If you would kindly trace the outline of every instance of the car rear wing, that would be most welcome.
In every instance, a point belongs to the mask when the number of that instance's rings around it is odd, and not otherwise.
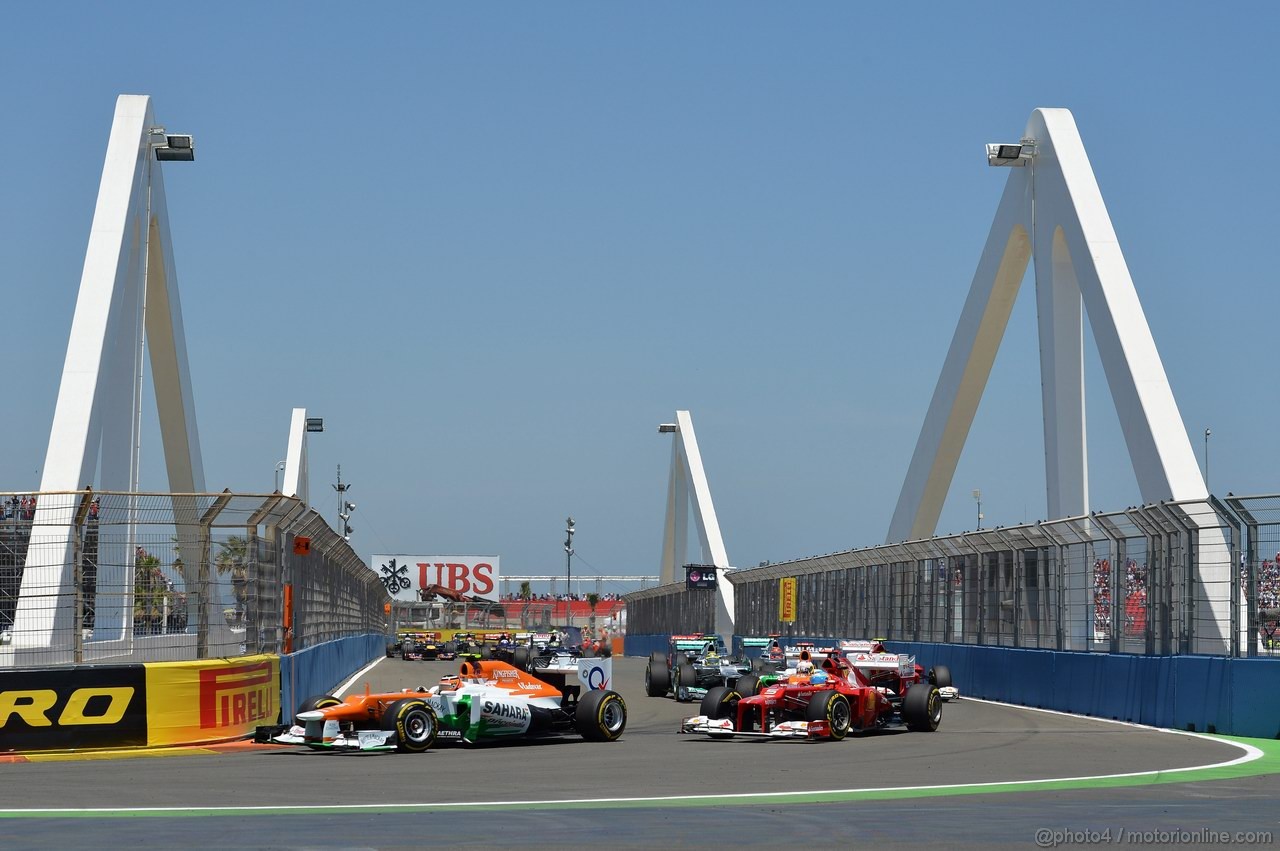
[[[864,671],[880,671],[893,670],[904,677],[915,673],[915,656],[903,654],[854,652],[846,655],[846,659],[852,667]]]

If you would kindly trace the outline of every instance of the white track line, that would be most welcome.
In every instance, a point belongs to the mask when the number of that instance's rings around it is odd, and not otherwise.
[[[360,670],[334,692],[334,696],[341,697],[358,680],[364,676],[387,657],[384,655],[377,658],[364,668]]]

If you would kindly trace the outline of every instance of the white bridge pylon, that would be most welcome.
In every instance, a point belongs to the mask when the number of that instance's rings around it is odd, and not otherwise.
[[[71,516],[79,494],[51,495],[92,486],[99,490],[134,492],[138,489],[144,358],[149,354],[170,491],[177,494],[203,493],[205,484],[161,166],[154,151],[168,144],[163,128],[157,127],[148,95],[122,95],[117,99],[42,476],[34,526],[43,534],[29,549],[15,616],[13,644],[46,648],[70,640],[75,585]],[[118,553],[101,555],[97,587],[114,591],[98,593],[94,639],[126,638],[133,578],[131,541]],[[197,523],[194,500],[174,500],[178,526]],[[199,551],[181,538],[182,557],[191,571],[199,562]],[[188,587],[195,587],[195,575],[187,577]]]
[[[688,524],[691,501],[701,550],[701,563],[717,566],[717,597],[716,632],[730,640],[733,631],[734,609],[733,586],[725,574],[730,568],[701,456],[689,411],[676,411],[676,424],[660,426],[660,432],[674,432],[659,583],[666,584],[684,580],[683,573],[679,570],[687,556]]]
[[[1023,141],[1025,167],[1010,169],[1007,183],[933,396],[886,538],[890,543],[932,537],[1029,261],[1034,260],[1041,363],[1048,519],[1081,516],[1089,512],[1084,391],[1082,304],[1090,323],[1143,501],[1204,499],[1206,487],[1074,119],[1067,109],[1036,109],[1028,121]]]

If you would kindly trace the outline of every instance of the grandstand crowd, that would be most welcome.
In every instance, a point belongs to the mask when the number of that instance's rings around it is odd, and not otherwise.
[[[1125,561],[1123,617],[1123,634],[1127,636],[1142,636],[1145,632],[1147,608],[1147,565],[1140,565],[1133,558]],[[1101,637],[1110,635],[1114,610],[1111,592],[1111,578],[1112,566],[1109,559],[1096,560],[1093,567],[1093,607],[1095,636]]]
[[[528,601],[535,602],[588,602],[588,595],[579,593],[549,594],[533,594],[528,597]],[[617,593],[606,593],[598,595],[598,603],[618,601],[622,600],[622,595]],[[501,602],[520,602],[526,599],[518,594],[505,594],[500,597]]]

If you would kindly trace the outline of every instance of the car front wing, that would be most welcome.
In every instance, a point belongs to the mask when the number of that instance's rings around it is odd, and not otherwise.
[[[788,739],[814,739],[827,738],[831,735],[828,721],[789,721],[781,722],[765,732],[736,730],[733,720],[727,718],[714,719],[704,715],[689,717],[683,721],[679,732],[683,734],[696,734],[700,733],[715,737],[745,736],[759,738]]]

